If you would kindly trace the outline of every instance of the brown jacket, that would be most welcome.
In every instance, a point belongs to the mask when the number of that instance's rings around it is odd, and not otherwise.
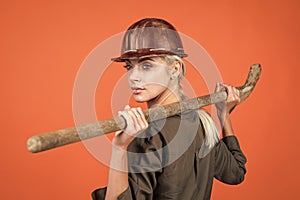
[[[128,148],[129,180],[129,187],[117,198],[121,200],[163,200],[167,199],[180,200],[206,200],[210,199],[213,180],[215,178],[227,184],[240,184],[244,179],[246,159],[239,146],[238,139],[234,136],[226,137],[219,141],[205,156],[200,155],[204,147],[203,140],[204,135],[202,126],[197,112],[187,112],[187,113],[151,123],[148,129],[131,143]],[[105,199],[106,188],[100,188],[91,193],[94,200],[100,200]]]

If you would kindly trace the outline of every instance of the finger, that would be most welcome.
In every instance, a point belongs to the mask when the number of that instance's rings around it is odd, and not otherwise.
[[[144,114],[143,112],[139,112],[142,110],[139,111],[137,108],[133,108],[132,110],[133,112],[136,117],[137,123],[139,126],[140,130],[143,130],[145,128],[145,124],[143,118],[142,120],[142,115],[144,115]]]
[[[218,92],[224,90],[224,87],[221,82],[218,82],[216,83],[215,92]]]
[[[141,115],[136,108],[133,108],[132,110],[137,119],[140,119],[141,117]]]
[[[228,92],[229,94],[227,95],[230,95],[230,100],[233,101],[239,102],[240,98],[239,97],[239,89],[238,91],[235,87],[231,86],[228,86]]]
[[[227,93],[227,101],[231,101],[236,98],[235,97],[234,87],[231,86],[224,83],[221,83],[221,84],[224,88],[224,89]]]
[[[133,125],[133,122],[129,114],[127,113],[129,112],[124,111],[120,111],[119,110],[118,115],[123,117],[125,119],[126,123],[126,128],[125,129],[129,128],[130,127]]]
[[[139,131],[141,128],[139,124],[136,112],[136,109],[134,108],[130,108],[132,109],[128,111],[128,113],[130,116],[133,122],[134,129],[137,131]]]
[[[235,95],[240,96],[240,91],[235,87],[233,87],[233,92],[234,90]]]
[[[128,111],[128,109],[129,111],[131,107],[128,105],[127,104],[124,108],[124,110]]]
[[[240,103],[240,99],[241,101],[240,96],[240,91],[234,87],[235,100],[236,98],[239,104]]]
[[[234,95],[233,90],[231,86],[227,85],[224,84],[224,86],[226,89],[228,97],[227,96],[227,101],[231,101],[234,100]]]
[[[120,131],[116,131],[115,134],[115,136],[117,136],[123,133],[123,131],[121,129]]]
[[[141,108],[132,108],[132,110],[134,114],[136,117],[136,121],[138,126],[136,127],[138,131],[140,131],[144,130],[148,127],[148,123],[145,118],[144,114]]]
[[[140,117],[141,123],[141,127],[144,129],[148,127],[148,123],[142,110],[139,106],[137,109],[137,112],[140,114],[141,118]]]
[[[217,82],[215,88],[215,90],[213,91],[218,92],[219,90],[219,82]]]

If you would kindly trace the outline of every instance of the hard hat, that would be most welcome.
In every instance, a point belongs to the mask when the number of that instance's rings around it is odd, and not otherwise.
[[[123,62],[129,59],[136,59],[141,57],[157,55],[176,55],[182,58],[188,56],[184,52],[182,42],[178,33],[174,26],[168,22],[162,19],[154,18],[146,18],[136,22],[128,28],[124,36],[122,44],[121,52],[121,56],[112,59],[112,61],[119,62]]]

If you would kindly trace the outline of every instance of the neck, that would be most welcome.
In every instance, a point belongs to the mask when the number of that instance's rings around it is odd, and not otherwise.
[[[159,95],[155,98],[147,102],[147,104],[148,108],[153,107],[160,105],[164,105],[172,103],[177,102],[180,100],[179,95],[175,93],[175,92],[168,89],[166,91]]]

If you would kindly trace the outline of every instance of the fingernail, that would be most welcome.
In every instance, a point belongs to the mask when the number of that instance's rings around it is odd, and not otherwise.
[[[131,106],[127,105],[126,104],[125,109],[130,109],[130,107]]]

